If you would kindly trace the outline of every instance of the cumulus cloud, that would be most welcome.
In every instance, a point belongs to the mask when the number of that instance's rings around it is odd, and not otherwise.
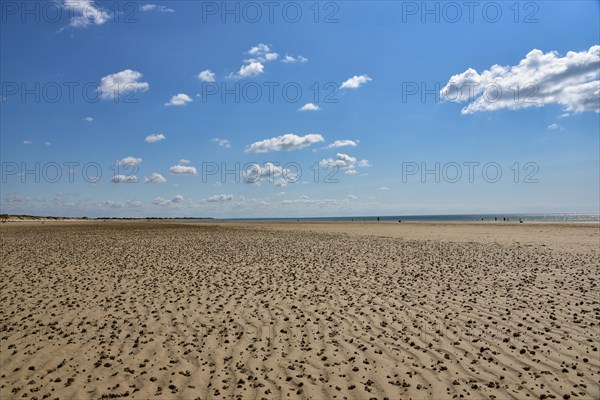
[[[13,194],[12,194],[10,195],[5,196],[5,202],[10,203],[16,203],[27,202],[33,199],[30,198],[32,197],[19,195]]]
[[[293,179],[296,178],[289,171],[278,165],[268,162],[262,166],[258,164],[252,164],[250,167],[245,169],[242,173],[245,183],[259,183],[261,180],[266,179],[274,183],[276,177],[283,176],[281,175],[286,174],[286,177]]]
[[[230,148],[231,146],[231,145],[229,141],[230,140],[218,138],[213,138],[212,141],[213,142],[217,144],[218,146],[226,148]]]
[[[121,166],[126,166],[135,167],[142,163],[142,158],[138,158],[130,156],[129,156],[117,161],[117,164]]]
[[[44,144],[46,146],[50,146],[53,144],[51,142],[47,141],[45,141]]]
[[[327,149],[338,148],[348,146],[355,147],[358,145],[358,141],[351,140],[345,139],[347,140],[336,140],[325,147]]]
[[[166,206],[174,204],[182,203],[185,199],[182,195],[177,195],[170,199],[166,199],[162,197],[156,197],[152,202],[152,204],[162,206]]]
[[[150,144],[158,142],[163,140],[166,139],[165,135],[161,133],[157,133],[159,134],[152,134],[145,137],[145,141]]]
[[[254,46],[249,50],[245,52],[253,57],[243,60],[244,64],[240,68],[238,72],[229,75],[230,78],[236,78],[240,79],[257,76],[263,73],[265,68],[264,64],[276,60],[279,54],[271,50],[270,46],[262,43],[257,44],[259,45]]]
[[[144,179],[144,183],[149,184],[162,184],[167,182],[166,178],[160,174],[155,172],[156,173],[152,173],[149,177],[145,177]]]
[[[170,202],[171,201],[162,197],[157,197],[153,199],[152,204],[157,205],[162,205],[160,206],[168,205]]]
[[[92,25],[101,25],[107,22],[112,16],[111,12],[98,6],[93,0],[64,0],[63,7],[68,10],[68,13],[70,17],[70,26],[76,28],[83,28]]]
[[[99,203],[99,204],[101,208],[108,208],[112,209],[123,208],[137,207],[141,207],[145,204],[140,201],[132,200],[127,200],[123,202],[109,200],[105,200]]]
[[[201,81],[206,82],[215,82],[216,78],[216,74],[210,70],[209,69],[201,71],[198,75],[198,77]]]
[[[245,61],[249,62],[256,61],[273,61],[278,58],[278,54],[270,49],[269,45],[261,43],[253,47],[246,53],[254,57],[250,59]]]
[[[177,175],[195,175],[197,174],[197,170],[195,167],[191,166],[180,165],[176,165],[169,168],[169,172],[172,174]]]
[[[600,45],[594,45],[587,51],[576,52],[570,51],[563,58],[556,52],[544,53],[536,48],[530,52],[516,66],[504,66],[496,65],[479,73],[471,67],[462,73],[452,76],[440,93],[444,100],[454,102],[470,102],[461,110],[461,114],[472,114],[478,112],[506,109],[514,110],[535,106],[539,107],[550,104],[560,104],[565,111],[574,112],[594,111],[600,113]]]
[[[189,164],[190,162],[190,160],[184,159],[180,159],[179,163],[182,164]]]
[[[242,66],[236,75],[237,77],[241,78],[245,78],[259,75],[264,72],[264,65],[259,61],[254,61]]]
[[[341,86],[340,85],[340,89],[356,89],[369,82],[373,80],[372,79],[366,75],[360,75],[358,76],[356,75],[352,77],[343,82]]]
[[[227,202],[233,200],[233,195],[229,195],[221,194],[220,195],[216,195],[209,197],[204,200],[207,202]]]
[[[357,161],[357,158],[351,156],[343,153],[337,153],[335,159],[331,158],[324,159],[320,161],[320,165],[324,168],[339,168],[343,170],[345,174],[354,175],[358,173],[355,167],[370,167],[371,165],[368,160],[362,159],[364,160]]]
[[[305,105],[300,108],[299,107],[299,111],[317,111],[321,109],[319,106],[313,103],[306,103]]]
[[[259,43],[258,45],[251,48],[247,53],[251,55],[254,55],[263,54],[270,51],[270,50],[269,46],[262,43]]]
[[[281,62],[286,63],[294,63],[298,62],[303,63],[308,62],[308,59],[300,55],[296,57],[289,55],[286,53],[285,57],[281,60]]]
[[[388,191],[391,189],[387,188],[389,187],[383,186],[379,188],[379,190],[384,191]]]
[[[560,125],[555,123],[548,125],[548,129],[553,130],[565,130],[563,129],[565,128]]]
[[[176,12],[172,9],[162,5],[150,4],[145,4],[140,7],[141,11],[147,12],[150,11],[157,11],[165,13],[172,13]]]
[[[356,158],[343,153],[337,153],[335,159],[331,158],[324,159],[320,161],[320,165],[326,168],[337,167],[343,169],[352,170],[356,167],[357,160]]]
[[[187,94],[183,93],[179,93],[179,94],[172,96],[172,97],[166,104],[165,102],[165,106],[184,106],[193,101]]]
[[[113,176],[111,180],[114,183],[134,183],[138,182],[138,178],[134,175],[125,175],[119,174],[114,176]]]
[[[127,94],[137,91],[142,92],[149,90],[149,83],[138,81],[143,77],[143,73],[129,69],[127,69],[116,73],[107,75],[101,79],[98,89],[97,89],[101,98],[106,100],[111,99],[119,99],[120,95]]]
[[[94,118],[92,117],[88,117],[90,116],[83,118],[84,121],[90,123],[94,121]]]
[[[335,206],[339,205],[339,201],[335,199],[309,199],[308,196],[302,196],[298,199],[288,200],[284,200],[280,203],[283,205],[312,205],[322,207],[331,206]]]
[[[31,140],[24,140],[23,143],[25,145],[29,145],[33,143]]]
[[[252,153],[262,153],[274,151],[291,151],[301,149],[311,145],[312,144],[325,141],[324,140],[323,136],[319,134],[309,134],[304,136],[300,136],[293,134],[285,134],[280,136],[267,139],[250,144],[245,151]]]

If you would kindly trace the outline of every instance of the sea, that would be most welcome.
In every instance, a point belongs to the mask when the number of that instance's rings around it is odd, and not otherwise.
[[[413,215],[373,216],[354,216],[332,217],[310,217],[288,218],[240,218],[218,219],[222,221],[241,222],[245,221],[282,222],[300,221],[309,222],[340,222],[381,221],[396,222],[400,221],[413,222],[448,222],[501,221],[516,222],[520,221],[527,222],[600,222],[600,214],[596,213],[565,213],[529,214],[525,213],[521,214],[498,214],[458,214],[436,215]]]

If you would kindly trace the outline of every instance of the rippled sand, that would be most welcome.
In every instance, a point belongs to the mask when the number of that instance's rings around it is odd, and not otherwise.
[[[501,224],[217,224],[93,222],[87,223],[6,223],[0,229],[1,248],[0,291],[0,399],[88,399],[125,397],[142,399],[273,398],[337,399],[564,398],[596,399],[600,397],[600,274],[599,225]]]

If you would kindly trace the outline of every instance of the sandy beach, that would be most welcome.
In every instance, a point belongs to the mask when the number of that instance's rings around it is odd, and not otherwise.
[[[0,227],[1,264],[0,275],[0,399],[91,399],[114,398],[159,399],[524,399],[600,399],[600,230],[598,224],[555,223],[239,223],[111,222],[93,221],[85,222],[7,222]]]

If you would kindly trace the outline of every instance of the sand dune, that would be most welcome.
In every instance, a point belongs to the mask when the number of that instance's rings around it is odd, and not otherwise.
[[[473,224],[445,225],[439,229],[416,224],[371,224],[360,229],[344,224],[208,224],[125,222],[6,224],[1,227],[0,399],[92,399],[125,397],[143,399],[273,398],[330,399],[573,398],[592,399],[600,397],[600,319],[598,227],[537,225],[531,231],[517,226],[473,228]]]

